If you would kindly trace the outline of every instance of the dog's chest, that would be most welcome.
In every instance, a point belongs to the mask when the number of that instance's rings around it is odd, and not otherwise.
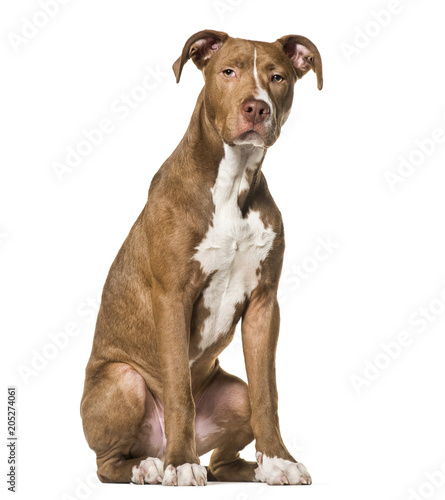
[[[251,211],[243,217],[238,205],[238,195],[248,187],[249,171],[257,165],[259,158],[255,155],[247,161],[240,162],[240,158],[232,152],[226,151],[226,155],[220,165],[218,175],[212,191],[212,195],[215,208],[212,221],[206,235],[198,247],[194,258],[199,261],[204,272],[210,276],[210,282],[203,292],[203,302],[208,313],[201,327],[199,348],[201,352],[217,341],[219,337],[227,334],[231,329],[237,305],[243,303],[259,282],[261,263],[267,256],[272,246],[275,234],[272,228],[264,225],[259,212]]]

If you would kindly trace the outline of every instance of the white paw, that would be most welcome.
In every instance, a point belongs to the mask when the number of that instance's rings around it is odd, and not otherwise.
[[[256,481],[265,482],[271,485],[281,485],[285,484],[298,485],[308,485],[312,484],[312,480],[304,464],[291,462],[287,460],[275,457],[273,458],[268,457],[257,451],[256,458],[258,463],[258,467],[255,471],[255,477]]]
[[[175,468],[173,465],[169,465],[165,470],[162,484],[169,486],[173,485],[184,486],[192,485],[197,486],[203,486],[207,484],[207,471],[205,467],[197,464],[192,464],[186,463]]]
[[[162,482],[163,472],[163,462],[158,458],[148,458],[142,461],[138,466],[133,466],[132,471],[132,475],[131,482],[138,484],[156,484]]]

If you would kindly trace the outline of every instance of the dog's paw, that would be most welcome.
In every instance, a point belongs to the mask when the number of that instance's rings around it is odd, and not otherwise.
[[[207,471],[205,467],[197,464],[186,463],[175,468],[173,465],[169,465],[165,470],[162,483],[164,485],[170,486],[174,485],[183,486],[187,486],[191,485],[198,486],[203,486],[207,484]]]
[[[131,482],[138,484],[157,484],[162,482],[163,474],[163,462],[158,458],[149,458],[141,462],[138,466],[133,466],[132,471],[132,475]]]
[[[285,484],[298,485],[310,485],[312,480],[304,464],[291,462],[287,460],[275,457],[276,458],[270,458],[260,452],[257,452],[256,457],[258,463],[258,467],[255,471],[255,481],[265,482],[270,485],[281,485]]]

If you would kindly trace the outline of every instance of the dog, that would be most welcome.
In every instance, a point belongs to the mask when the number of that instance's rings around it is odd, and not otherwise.
[[[315,72],[319,90],[323,87],[322,61],[317,47],[304,36],[288,35],[270,43],[233,38],[224,32],[205,30],[190,36],[173,68],[178,83],[184,65],[190,58],[202,72],[205,82],[183,139],[151,180],[147,202],[113,262],[104,286],[81,403],[81,414],[86,441],[97,456],[98,476],[102,482],[175,485],[206,485],[208,481],[257,481],[272,484],[311,484],[311,477],[303,464],[297,462],[285,447],[279,430],[275,359],[279,327],[277,292],[284,251],[284,233],[281,215],[272,197],[261,169],[267,149],[275,143],[289,114],[293,98],[294,84],[310,70]],[[217,357],[230,342],[240,319],[244,357],[248,383],[222,370]],[[238,452],[255,439],[256,461],[242,460]],[[208,467],[202,466],[198,457],[213,450]]]

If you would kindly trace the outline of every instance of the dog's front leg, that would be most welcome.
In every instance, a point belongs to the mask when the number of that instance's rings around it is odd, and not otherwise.
[[[279,308],[275,290],[259,287],[253,293],[243,318],[242,327],[243,346],[252,411],[251,423],[256,443],[256,457],[259,465],[255,472],[256,480],[273,484],[311,484],[311,478],[303,464],[296,462],[284,445],[279,428],[278,411],[278,399],[275,369],[275,357],[280,323]]]
[[[166,452],[164,462],[163,485],[205,485],[207,481],[207,475],[205,467],[201,466],[196,450],[194,425],[195,417],[195,406],[192,394],[189,361],[189,335],[191,308],[181,293],[167,293],[160,287],[153,289],[153,308],[157,339],[158,356],[163,385],[163,398],[166,441]]]

